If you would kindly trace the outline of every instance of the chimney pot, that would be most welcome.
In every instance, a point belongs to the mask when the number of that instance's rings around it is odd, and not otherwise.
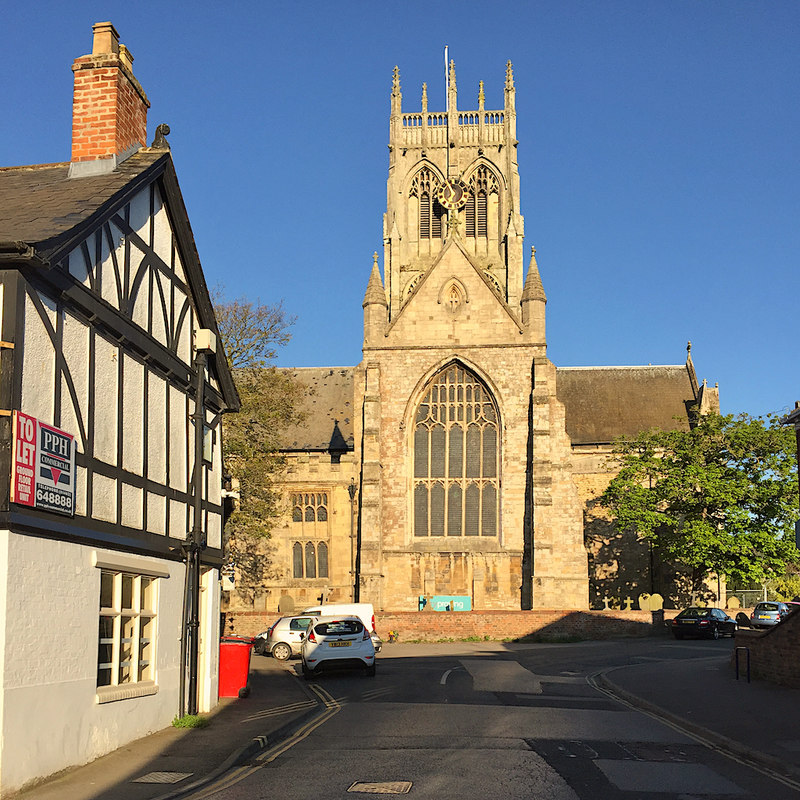
[[[118,54],[120,50],[119,39],[119,35],[113,24],[110,22],[98,22],[93,25],[93,46],[92,55],[109,54]]]
[[[119,52],[120,58],[123,64],[132,72],[132,63],[134,59],[130,51],[124,44],[119,44]]]

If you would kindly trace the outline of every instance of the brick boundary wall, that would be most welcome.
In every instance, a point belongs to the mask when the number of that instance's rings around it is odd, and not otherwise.
[[[649,611],[630,610],[577,611],[561,610],[538,610],[532,611],[408,612],[376,612],[376,629],[383,639],[387,641],[390,630],[398,633],[399,641],[485,640],[504,641],[530,638],[546,641],[573,640],[600,640],[621,637],[644,637],[652,635],[669,635],[669,628]],[[222,631],[224,635],[253,636],[266,629],[278,618],[279,614],[260,611],[231,611],[223,613]],[[662,617],[667,620],[678,614],[677,610],[665,610]]]
[[[800,688],[800,611],[796,611],[779,625],[765,630],[742,629],[736,632],[735,647],[747,647],[750,657],[751,677],[765,680],[793,688]],[[741,651],[739,657],[740,680],[744,680],[746,675],[746,653]],[[731,665],[735,664],[736,651],[732,654]]]

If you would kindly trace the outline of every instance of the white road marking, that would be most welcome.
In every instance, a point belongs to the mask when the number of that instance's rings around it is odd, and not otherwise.
[[[473,690],[479,691],[501,692],[519,694],[543,694],[542,683],[554,683],[580,685],[586,683],[585,678],[560,675],[538,675],[527,669],[517,662],[508,660],[472,659],[462,659],[460,662],[473,678]]]

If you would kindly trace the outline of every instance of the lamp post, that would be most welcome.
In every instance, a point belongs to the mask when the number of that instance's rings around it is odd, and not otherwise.
[[[353,602],[357,602],[358,598],[358,588],[357,586],[358,580],[356,572],[356,547],[354,521],[354,502],[357,490],[354,478],[351,478],[351,483],[347,486],[350,499],[350,527],[351,549],[351,579],[353,582],[353,587],[352,592]]]
[[[193,523],[186,549],[187,553],[188,594],[184,620],[187,627],[185,639],[188,644],[188,685],[187,714],[194,715],[198,710],[198,676],[200,580],[200,553],[207,546],[203,530],[203,470],[205,434],[205,412],[204,408],[205,376],[208,355],[216,352],[216,335],[209,329],[197,329],[195,333],[195,355],[194,364],[196,381],[194,413],[190,416],[194,427],[193,503]]]

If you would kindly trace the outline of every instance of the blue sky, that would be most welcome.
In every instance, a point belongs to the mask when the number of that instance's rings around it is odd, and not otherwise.
[[[800,2],[760,0],[612,0],[541,2],[227,2],[34,2],[4,7],[0,72],[6,113],[0,131],[2,165],[63,161],[69,159],[73,59],[91,51],[91,23],[111,19],[135,58],[134,71],[150,97],[149,139],[160,121],[170,124],[173,155],[209,286],[223,283],[227,294],[278,302],[297,318],[292,341],[280,354],[281,366],[352,366],[361,360],[362,300],[375,250],[382,251],[391,70],[400,67],[404,110],[418,110],[422,82],[428,82],[431,111],[444,109],[443,46],[456,62],[460,109],[476,108],[478,80],[485,80],[486,108],[501,108],[505,63],[512,59],[517,91],[517,125],[526,246],[534,245],[548,300],[548,355],[558,366],[682,364],[688,339],[699,377],[720,384],[722,411],[758,414],[788,410],[800,396],[796,354],[800,239],[800,170],[797,144],[800,127]]]

